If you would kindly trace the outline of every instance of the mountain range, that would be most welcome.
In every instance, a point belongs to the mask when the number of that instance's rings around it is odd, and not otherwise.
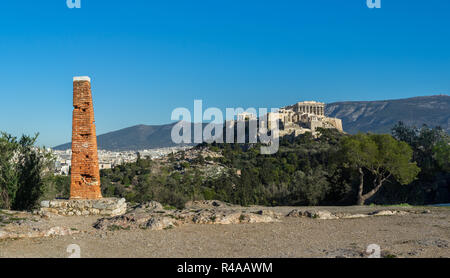
[[[170,123],[172,124],[158,125],[138,125],[111,132],[97,136],[98,149],[116,151],[138,150],[169,147],[177,146],[177,144],[173,143],[171,137],[171,133],[172,127],[177,123]],[[71,148],[71,142],[54,147],[55,150],[66,150]],[[192,126],[192,131],[194,130]]]
[[[440,126],[450,134],[450,96],[446,95],[436,95],[432,96],[415,97],[405,99],[374,101],[356,101],[338,102],[327,104],[325,110],[325,114],[330,117],[342,118],[344,131],[351,134],[359,132],[390,133],[390,129],[399,121],[403,121],[405,124],[413,126],[421,126],[425,124],[429,126]],[[150,149],[153,148],[172,147],[177,145],[171,141],[171,132],[172,128],[176,123],[161,125],[138,125],[107,133],[98,136],[98,149],[117,151]],[[54,147],[55,150],[65,150],[71,148],[71,143],[68,143]]]
[[[359,132],[390,133],[391,128],[399,121],[403,122],[407,125],[419,127],[425,124],[429,126],[439,126],[450,133],[450,96],[446,95],[435,95],[431,96],[416,97],[404,99],[376,101],[360,101],[338,102],[327,104],[325,110],[325,115],[342,119],[344,131],[352,134]]]

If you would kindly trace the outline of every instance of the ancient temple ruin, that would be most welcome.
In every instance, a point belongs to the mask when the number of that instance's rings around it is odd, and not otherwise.
[[[287,106],[279,109],[278,113],[268,113],[269,129],[271,121],[278,121],[279,127],[279,135],[282,136],[292,134],[298,135],[307,132],[311,132],[315,134],[317,128],[335,128],[343,133],[342,120],[337,118],[333,118],[325,116],[325,103],[313,101],[305,101],[303,102],[299,102],[293,105]]]

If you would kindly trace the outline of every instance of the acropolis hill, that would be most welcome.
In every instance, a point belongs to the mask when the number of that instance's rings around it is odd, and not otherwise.
[[[268,118],[269,123],[274,120],[278,120],[280,132],[279,135],[282,136],[290,134],[294,134],[296,136],[308,132],[315,134],[317,128],[334,128],[343,133],[342,120],[337,118],[333,118],[325,116],[325,103],[313,101],[302,101],[304,102],[299,102],[293,105],[287,106],[279,109],[278,113],[269,113]]]

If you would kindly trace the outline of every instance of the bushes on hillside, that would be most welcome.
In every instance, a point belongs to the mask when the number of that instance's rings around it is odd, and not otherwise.
[[[5,133],[1,133],[0,140],[0,208],[23,210],[33,209],[44,192],[46,171],[51,164],[51,155],[44,150],[34,147],[38,134],[33,137],[23,135],[18,141],[17,138]]]
[[[405,191],[401,198],[407,198],[404,196],[411,196],[412,192],[416,198],[409,198],[410,203],[420,204],[427,203],[446,203],[450,202],[450,136],[443,130],[439,127],[431,128],[425,125],[419,128],[408,126],[400,122],[392,128],[392,135],[398,140],[405,142],[412,147],[413,155],[413,159],[421,170],[416,180],[411,183],[412,191]],[[386,200],[379,200],[380,203]]]

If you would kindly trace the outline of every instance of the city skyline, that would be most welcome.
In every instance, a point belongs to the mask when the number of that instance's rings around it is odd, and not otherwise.
[[[450,7],[449,1],[384,1],[381,9],[368,9],[364,1],[273,1],[209,1],[160,3],[153,1],[108,1],[108,4],[84,0],[81,9],[68,9],[64,1],[27,1],[3,3],[0,13],[0,54],[2,61],[0,73],[4,81],[0,84],[3,100],[0,115],[0,129],[16,136],[40,132],[39,144],[51,147],[71,140],[72,100],[72,76],[87,75],[91,77],[98,135],[138,124],[169,124],[172,110],[178,107],[192,108],[194,99],[202,99],[207,107],[267,107],[279,107],[305,100],[315,100],[328,103],[338,101],[393,99],[450,93],[450,57],[450,20],[447,15]]]

